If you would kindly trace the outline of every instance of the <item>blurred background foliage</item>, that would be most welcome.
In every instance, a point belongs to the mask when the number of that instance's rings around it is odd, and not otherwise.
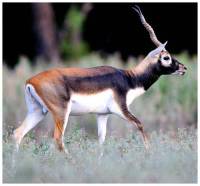
[[[77,6],[76,7],[75,5],[71,7],[66,16],[65,21],[65,25],[69,26],[68,27],[68,30],[65,35],[64,35],[60,45],[60,48],[61,54],[64,60],[71,59],[77,59],[89,53],[89,48],[88,44],[84,41],[83,42],[82,36],[83,28],[83,24],[86,18],[86,14],[88,13],[84,12],[84,13],[79,10]]]
[[[155,47],[149,38],[148,34],[140,22],[137,14],[132,9],[133,3],[3,3],[3,62],[10,67],[14,67],[19,61],[19,57],[23,55],[27,56],[33,64],[40,57],[46,62],[50,62],[54,63],[61,62],[74,58],[78,59],[92,52],[97,52],[104,57],[117,53],[125,64],[129,57],[137,57],[146,54]],[[197,3],[137,3],[141,8],[146,18],[154,28],[158,36],[159,40],[163,42],[168,40],[167,50],[169,48],[170,52],[177,54],[184,51],[188,52],[191,56],[197,54]]]

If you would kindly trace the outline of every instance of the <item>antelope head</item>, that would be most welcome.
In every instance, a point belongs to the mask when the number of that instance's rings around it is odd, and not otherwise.
[[[136,4],[134,7],[132,7],[138,14],[140,18],[140,20],[144,27],[148,32],[151,40],[157,47],[157,48],[150,52],[147,56],[147,61],[150,61],[148,62],[153,63],[154,67],[159,75],[176,74],[180,75],[184,75],[187,69],[187,68],[176,59],[170,55],[170,54],[165,48],[167,42],[166,42],[163,44],[158,40],[156,35],[153,29],[150,24],[146,22],[145,18],[142,13],[140,9]]]

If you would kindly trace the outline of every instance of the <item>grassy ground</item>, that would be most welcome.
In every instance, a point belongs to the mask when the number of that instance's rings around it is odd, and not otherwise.
[[[153,132],[150,136],[151,150],[148,152],[144,149],[143,144],[139,135],[134,133],[129,133],[126,138],[109,137],[106,141],[102,149],[100,149],[96,139],[90,137],[82,130],[75,129],[65,138],[65,144],[69,151],[69,155],[62,154],[55,149],[54,144],[49,138],[45,138],[38,144],[30,136],[26,138],[21,147],[19,153],[13,152],[13,144],[4,141],[3,148],[3,183],[72,183],[76,182],[89,183],[126,183],[130,182],[135,183],[192,183],[197,182],[197,138],[195,130],[188,130],[180,129],[176,132],[159,133]],[[101,151],[104,151],[104,155],[100,157]]]
[[[43,61],[39,61],[35,67],[30,66],[25,58],[21,58],[18,66],[13,70],[9,70],[5,65],[3,68],[3,182],[8,183],[45,183],[84,182],[88,183],[92,182],[107,183],[115,182],[120,183],[124,182],[145,183],[154,182],[159,183],[176,182],[180,183],[197,182],[197,133],[196,129],[197,123],[197,61],[196,57],[191,58],[184,53],[176,57],[187,66],[188,70],[185,76],[164,76],[150,88],[148,92],[135,100],[131,107],[131,111],[142,121],[149,136],[152,149],[148,152],[145,151],[140,137],[134,128],[114,115],[109,118],[107,139],[104,146],[100,149],[97,142],[97,134],[95,116],[91,115],[80,117],[71,117],[67,129],[65,136],[65,143],[70,153],[68,156],[58,152],[55,148],[54,143],[50,137],[52,135],[53,125],[52,119],[50,115],[39,125],[25,137],[19,153],[13,152],[13,145],[9,138],[13,128],[18,127],[23,120],[26,114],[26,110],[24,98],[23,87],[25,80],[34,74],[46,69],[53,68],[52,64],[45,65]],[[124,67],[117,56],[113,56],[105,60],[94,54],[77,61],[68,62],[66,66],[75,66],[88,67],[102,65],[109,65],[122,68],[128,68],[136,65],[135,59],[130,59]],[[103,157],[99,158],[100,151],[104,151]]]

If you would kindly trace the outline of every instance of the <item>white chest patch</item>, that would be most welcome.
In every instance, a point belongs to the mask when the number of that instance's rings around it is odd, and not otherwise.
[[[129,106],[135,98],[139,96],[145,92],[144,88],[142,87],[137,87],[139,88],[132,89],[127,92],[126,99],[126,104]]]
[[[79,94],[75,93],[73,94],[71,99],[72,103],[71,111],[71,115],[78,115],[86,113],[105,113],[109,112],[108,108],[113,99],[113,93],[111,89],[108,89],[101,92],[93,94],[88,95],[84,94]]]

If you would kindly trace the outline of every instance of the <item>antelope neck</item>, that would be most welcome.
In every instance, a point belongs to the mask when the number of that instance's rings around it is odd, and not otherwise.
[[[141,72],[137,72],[137,69],[135,69],[131,70],[130,77],[131,81],[133,84],[137,83],[137,86],[140,87],[144,87],[144,90],[148,90],[151,86],[154,83],[159,79],[160,75],[157,71],[155,66],[154,65],[152,66],[148,65],[150,66],[148,66]]]

